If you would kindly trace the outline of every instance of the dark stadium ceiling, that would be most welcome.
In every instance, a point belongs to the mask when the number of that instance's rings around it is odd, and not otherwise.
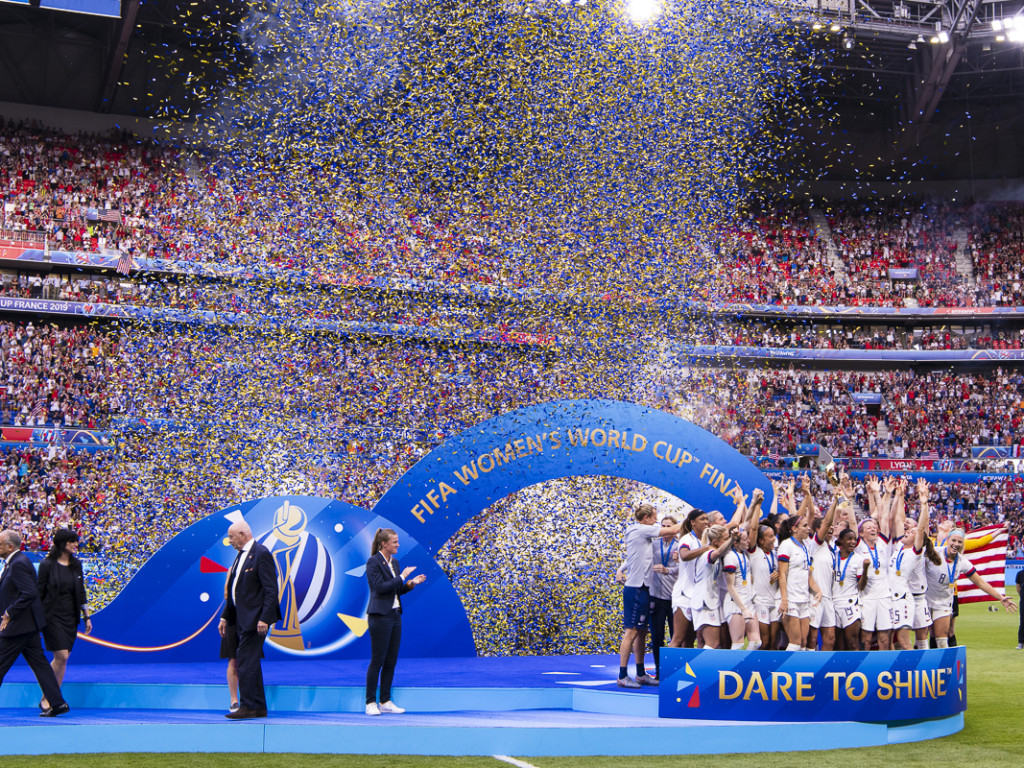
[[[933,160],[930,173],[946,177],[960,175],[1024,175],[1024,151],[1014,149],[1008,158],[1007,138],[1024,130],[1024,19],[1017,28],[1005,22],[1024,15],[1024,0],[776,0],[799,21],[819,49],[828,78],[808,98],[825,102],[837,117],[831,124],[878,136],[880,166],[897,158],[914,163],[914,152],[927,152]],[[190,113],[197,109],[196,86],[214,90],[230,70],[245,64],[233,32],[250,5],[236,0],[121,0],[121,19],[103,18],[0,2],[0,101],[156,118],[169,106]],[[1003,159],[986,168],[981,156],[969,168],[959,167],[951,152],[948,167],[933,161],[944,152],[933,136],[950,136],[969,129],[973,141],[1000,151]],[[191,82],[170,74],[167,61],[174,60],[176,71],[196,74]],[[735,0],[739,13],[749,6],[746,0]]]

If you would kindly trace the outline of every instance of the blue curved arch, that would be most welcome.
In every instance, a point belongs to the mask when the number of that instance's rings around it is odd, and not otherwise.
[[[197,661],[215,658],[219,640],[215,628],[227,570],[234,556],[224,536],[228,523],[245,518],[259,538],[273,531],[276,511],[286,502],[304,509],[307,532],[324,546],[311,548],[309,557],[327,557],[318,570],[297,568],[297,580],[313,581],[313,573],[320,573],[313,594],[317,609],[301,621],[302,647],[292,648],[268,642],[268,658],[365,658],[369,652],[364,619],[368,595],[362,568],[377,526],[394,526],[403,540],[402,561],[428,575],[427,584],[415,592],[416,608],[429,618],[410,633],[409,654],[426,656],[473,655],[475,645],[463,605],[434,558],[442,546],[469,519],[507,495],[540,482],[574,476],[612,476],[646,483],[708,510],[732,511],[734,489],[747,496],[759,486],[771,501],[771,483],[752,463],[716,436],[679,417],[640,405],[608,400],[566,400],[531,406],[480,423],[438,446],[404,474],[369,512],[340,501],[306,497],[273,497],[246,502],[213,514],[184,530],[161,548],[96,618],[97,634],[76,645],[76,657],[83,661]]]
[[[517,410],[471,427],[430,452],[399,479],[372,508],[374,513],[403,525],[432,555],[470,518],[506,495],[541,482],[573,476],[611,476],[642,482],[673,494],[699,508],[731,513],[734,505],[729,495],[737,487],[747,498],[754,488],[765,490],[765,510],[773,497],[770,480],[745,457],[715,435],[686,420],[662,411],[622,401],[598,399],[554,401]]]

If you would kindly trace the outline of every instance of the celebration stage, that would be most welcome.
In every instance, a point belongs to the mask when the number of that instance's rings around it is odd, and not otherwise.
[[[370,754],[563,756],[578,755],[659,755],[812,750],[872,746],[939,738],[963,729],[963,713],[940,719],[883,723],[829,722],[825,728],[814,724],[659,718],[659,688],[626,691],[617,687],[618,660],[611,655],[546,657],[403,659],[399,661],[394,698],[408,713],[370,717],[363,714],[365,661],[351,660],[264,662],[270,714],[265,720],[229,721],[224,718],[228,701],[224,662],[70,665],[63,689],[72,712],[55,719],[38,718],[39,690],[29,669],[19,661],[0,688],[0,714],[5,724],[3,754],[131,752],[272,752]]]

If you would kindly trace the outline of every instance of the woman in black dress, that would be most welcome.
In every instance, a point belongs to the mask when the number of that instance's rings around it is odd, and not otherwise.
[[[43,633],[46,649],[54,654],[51,665],[59,684],[62,684],[70,652],[77,636],[77,628],[81,617],[85,622],[85,634],[91,633],[92,625],[88,610],[82,564],[76,556],[78,548],[78,534],[69,529],[59,529],[54,533],[52,545],[47,556],[40,565],[38,573],[38,590],[43,605],[46,623]],[[40,708],[45,710],[50,705],[44,698],[40,703]]]

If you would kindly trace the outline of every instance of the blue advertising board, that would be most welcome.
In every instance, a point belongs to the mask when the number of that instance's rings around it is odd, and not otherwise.
[[[850,652],[806,652],[709,650],[662,648],[660,657],[662,675],[659,693],[659,717],[669,718],[772,722],[892,722],[949,717],[967,710],[966,648],[960,647],[930,650]]]

